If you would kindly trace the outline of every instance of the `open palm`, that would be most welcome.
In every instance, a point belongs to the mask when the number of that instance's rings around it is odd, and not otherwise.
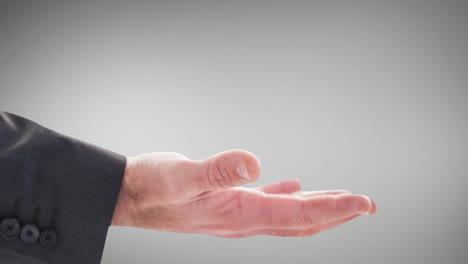
[[[290,236],[309,236],[338,225],[364,214],[375,214],[376,204],[365,195],[353,195],[349,191],[341,190],[310,192],[301,192],[300,182],[296,180],[289,180],[252,188],[240,187],[254,181],[260,176],[260,163],[253,153],[241,150],[229,150],[203,160],[192,160],[178,153],[166,152],[149,153],[128,159],[127,166],[119,198],[111,225],[130,226],[155,230],[188,233],[202,233],[216,236],[236,238],[259,235]]]

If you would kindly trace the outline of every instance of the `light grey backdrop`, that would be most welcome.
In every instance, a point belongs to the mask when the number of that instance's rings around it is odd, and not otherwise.
[[[279,238],[262,236],[244,239],[227,239],[198,235],[179,234],[123,228],[110,228],[102,263],[244,263],[468,263],[468,208],[467,204],[468,144],[468,16],[467,1],[442,1],[165,1],[76,1],[72,2],[20,1],[0,2],[0,109],[25,116],[55,130],[127,155],[151,151],[176,151],[195,159],[200,159],[227,149],[244,148],[258,155],[264,169],[260,180],[251,186],[292,178],[300,179],[307,190],[343,188],[372,196],[381,208],[377,215],[362,217],[335,229],[307,238]]]

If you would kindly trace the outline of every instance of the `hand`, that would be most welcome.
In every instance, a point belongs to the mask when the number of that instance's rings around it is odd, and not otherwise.
[[[192,160],[178,153],[166,152],[150,153],[128,158],[125,174],[112,222],[112,226],[129,226],[154,230],[187,233],[201,233],[216,236],[236,238],[259,235],[288,236],[310,236],[344,223],[363,214],[375,214],[376,204],[365,195],[354,195],[347,191],[343,190],[312,192],[301,192],[301,184],[296,180],[289,180],[253,188],[238,187],[254,181],[260,176],[260,162],[252,153],[241,150],[229,150],[203,160]]]

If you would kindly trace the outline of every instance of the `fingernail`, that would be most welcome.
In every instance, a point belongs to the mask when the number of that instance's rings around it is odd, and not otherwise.
[[[368,205],[364,206],[363,210],[360,211],[361,214],[369,215],[369,211],[367,207],[367,206]],[[372,204],[372,202],[369,197],[365,195],[360,195],[363,197],[367,199],[369,204],[373,205]],[[372,210],[372,205],[371,208]]]
[[[363,211],[358,212],[362,215],[369,215],[369,212]]]
[[[236,170],[237,174],[241,177],[245,179],[251,180],[250,176],[244,161],[243,161],[237,165]]]

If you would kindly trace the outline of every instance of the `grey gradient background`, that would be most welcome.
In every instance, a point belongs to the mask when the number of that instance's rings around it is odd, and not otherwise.
[[[226,239],[201,235],[180,234],[124,228],[110,228],[102,263],[401,263],[468,263],[468,208],[467,204],[468,144],[468,1],[126,1],[29,1],[0,1],[0,109],[25,116],[55,130],[126,155],[132,155],[152,151],[176,151],[195,159],[201,159],[226,149],[239,148],[250,150],[262,160],[262,177],[253,186],[293,178],[300,179],[306,190],[345,189],[371,196],[381,208],[376,216],[365,216],[332,230],[308,238],[282,238],[262,236],[243,239]]]

